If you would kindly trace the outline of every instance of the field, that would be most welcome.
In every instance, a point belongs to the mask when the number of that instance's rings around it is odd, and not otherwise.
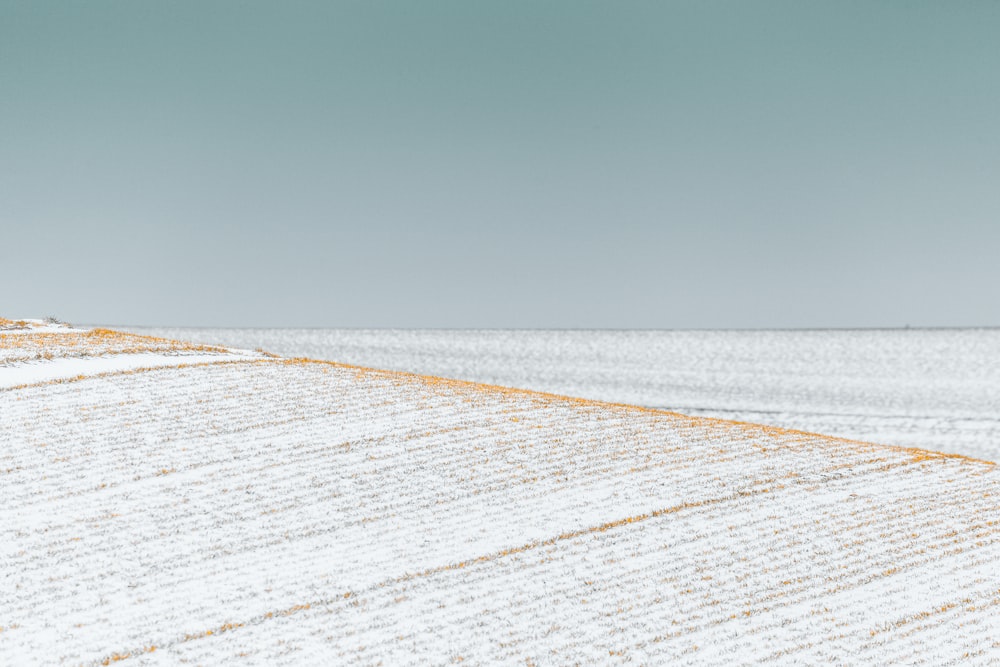
[[[784,427],[866,441],[960,453],[994,461],[1000,459],[1000,329],[827,330],[823,331],[547,331],[248,329],[134,329],[142,333],[250,349],[261,348],[288,356],[301,356],[535,390]]]
[[[537,664],[624,663],[651,664],[862,663],[995,664],[1000,658],[1000,475],[993,464],[969,458],[617,404],[390,371],[32,322],[0,330],[0,485],[0,664],[429,664]]]

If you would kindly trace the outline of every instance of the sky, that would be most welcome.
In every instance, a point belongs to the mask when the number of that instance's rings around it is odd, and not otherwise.
[[[731,328],[1000,326],[1000,2],[693,0],[689,2],[518,0],[190,2],[0,0],[0,317],[58,317],[76,323],[197,326],[588,328]]]

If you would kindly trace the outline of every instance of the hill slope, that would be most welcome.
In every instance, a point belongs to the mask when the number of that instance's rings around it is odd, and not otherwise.
[[[611,661],[718,663],[777,661],[981,663],[1000,661],[999,478],[995,466],[969,459],[657,411],[403,374],[131,337],[67,330],[59,340],[38,338],[54,332],[29,327],[0,333],[0,484],[5,498],[0,514],[0,663],[191,663],[460,662],[561,663]]]

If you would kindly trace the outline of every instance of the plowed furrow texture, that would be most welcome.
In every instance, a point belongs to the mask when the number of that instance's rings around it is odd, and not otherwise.
[[[137,369],[20,386],[0,392],[0,664],[221,663],[437,664],[453,662],[703,664],[782,662],[985,664],[1000,660],[1000,479],[993,465],[970,459],[639,408],[327,363],[257,357],[237,362]],[[62,339],[37,339],[18,348],[7,340],[1,363],[58,363],[76,348]],[[101,333],[104,341],[86,354],[112,355],[136,342]]]

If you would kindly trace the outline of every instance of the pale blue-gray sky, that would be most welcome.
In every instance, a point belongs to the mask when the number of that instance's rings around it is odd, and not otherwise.
[[[1000,2],[515,1],[353,2],[0,2],[0,316],[59,316],[77,322],[250,326],[553,327],[803,327],[1000,325]]]

